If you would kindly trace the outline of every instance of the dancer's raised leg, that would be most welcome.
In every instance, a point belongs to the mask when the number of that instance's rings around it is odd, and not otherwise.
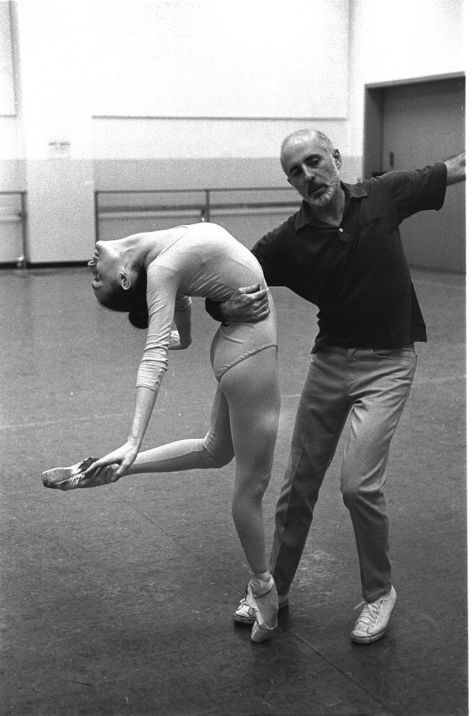
[[[135,461],[124,474],[129,475],[146,473],[171,472],[193,469],[219,468],[230,462],[234,456],[230,425],[229,409],[226,398],[219,386],[214,397],[210,419],[210,426],[204,438],[194,439],[186,439],[162,445],[139,453]]]
[[[171,472],[196,469],[219,468],[231,461],[234,455],[230,425],[229,409],[226,398],[218,386],[212,405],[209,430],[204,438],[180,440],[141,452],[122,477],[137,474]],[[96,487],[116,481],[115,473],[118,466],[111,464],[85,477],[83,472],[95,459],[89,458],[70,467],[56,468],[44,472],[42,476],[44,485],[55,489],[68,490],[87,487]]]

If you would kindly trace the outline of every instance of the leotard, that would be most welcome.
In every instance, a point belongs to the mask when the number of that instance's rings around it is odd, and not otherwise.
[[[215,301],[225,302],[236,288],[259,283],[262,288],[267,288],[260,264],[250,251],[234,238],[221,226],[205,222],[173,229],[176,233],[168,245],[147,268],[147,300],[149,315],[149,328],[143,356],[138,371],[137,386],[145,386],[157,392],[167,367],[168,347],[175,311],[184,310],[189,306],[191,296],[210,298]],[[226,371],[241,361],[257,352],[277,345],[275,313],[270,295],[270,315],[259,323],[234,323],[219,326],[211,345],[211,363],[216,377],[219,381]]]

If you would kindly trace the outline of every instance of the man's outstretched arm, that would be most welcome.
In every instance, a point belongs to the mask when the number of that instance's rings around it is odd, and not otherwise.
[[[447,185],[450,185],[464,181],[466,177],[465,164],[465,152],[462,153],[449,158],[444,162],[446,166],[447,170]]]

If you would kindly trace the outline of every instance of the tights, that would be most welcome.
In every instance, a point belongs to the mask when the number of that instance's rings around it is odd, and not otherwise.
[[[265,544],[262,510],[262,500],[270,478],[279,417],[280,399],[277,374],[276,347],[269,347],[251,355],[227,370],[219,382],[212,406],[209,429],[204,438],[181,440],[141,452],[125,475],[181,471],[192,469],[215,469],[228,464],[235,455],[236,472],[232,504],[233,519],[251,571],[257,573],[265,572],[268,568]]]

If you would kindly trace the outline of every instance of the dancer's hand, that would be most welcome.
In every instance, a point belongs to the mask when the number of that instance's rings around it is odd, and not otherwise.
[[[191,340],[186,343],[183,342],[178,331],[173,329],[170,334],[169,345],[169,350],[183,350],[189,347]]]
[[[127,441],[125,444],[101,458],[92,463],[87,470],[83,471],[85,476],[89,476],[99,471],[105,466],[111,464],[118,464],[119,466],[116,472],[117,479],[122,476],[125,472],[134,462],[138,453],[138,448]]]

